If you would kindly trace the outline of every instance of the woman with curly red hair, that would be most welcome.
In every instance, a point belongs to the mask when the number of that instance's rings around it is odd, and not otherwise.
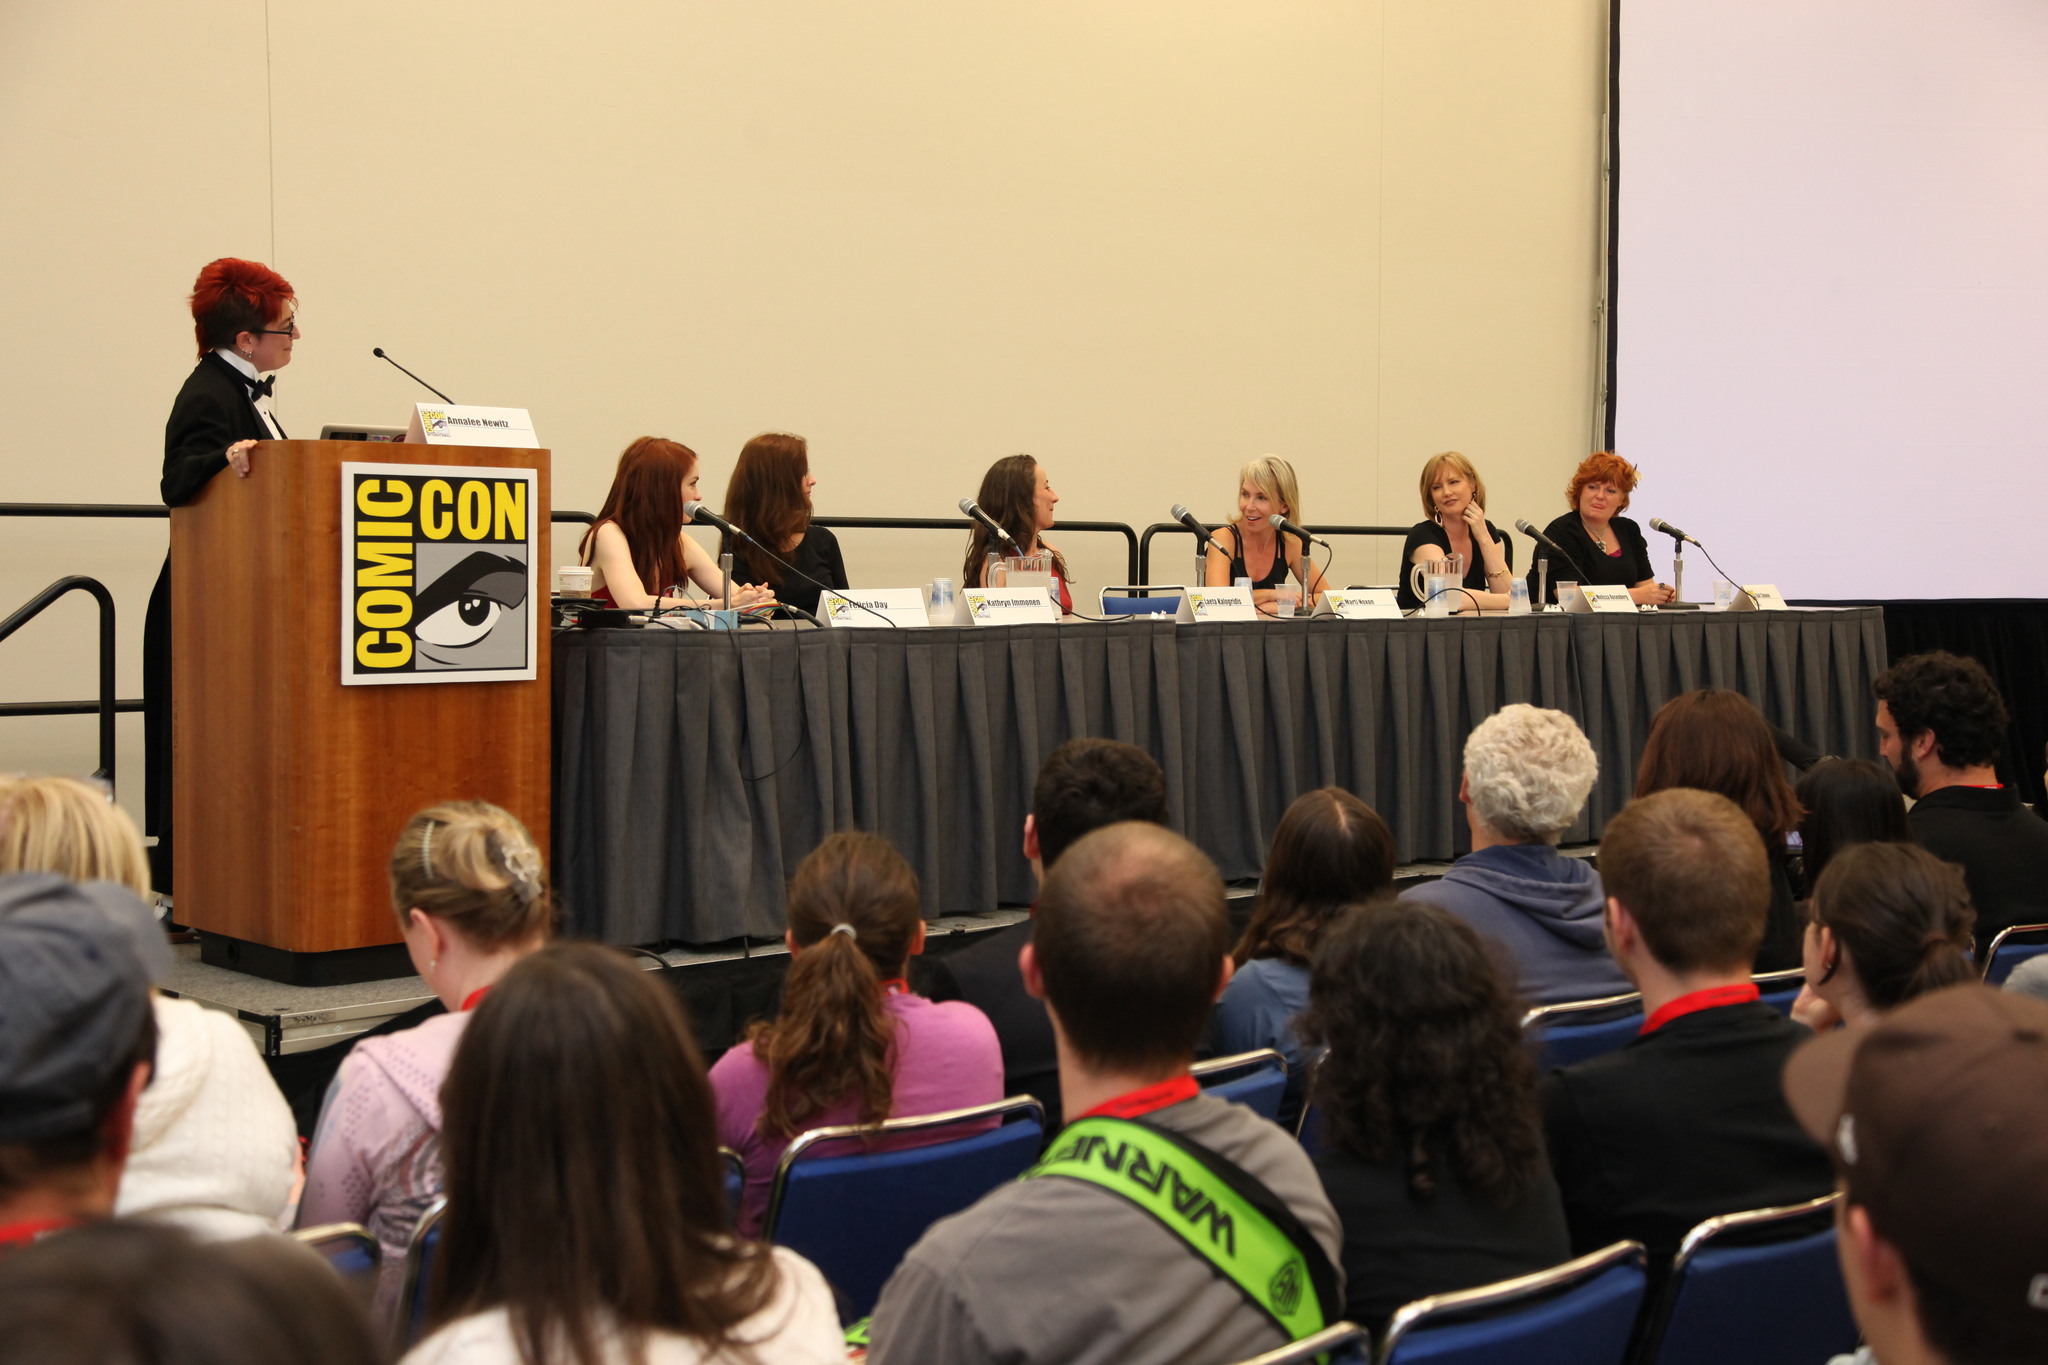
[[[249,476],[251,448],[260,440],[286,438],[269,402],[275,373],[290,362],[294,343],[299,337],[295,291],[282,276],[260,263],[224,257],[203,267],[190,298],[199,360],[176,397],[167,426],[160,492],[165,504],[175,507],[191,500],[222,470],[232,467],[240,478]],[[168,554],[149,603],[144,636],[145,744],[147,827],[159,840],[152,852],[152,878],[159,891],[171,890],[171,652],[170,569]]]
[[[1640,475],[1634,466],[1610,451],[1591,454],[1577,468],[1565,491],[1573,510],[1553,520],[1544,531],[1570,555],[1572,563],[1551,562],[1548,574],[1548,600],[1555,601],[1555,584],[1561,579],[1590,584],[1627,586],[1637,605],[1672,602],[1675,591],[1655,580],[1644,535],[1635,521],[1617,514],[1626,509]],[[1533,599],[1538,584],[1534,562],[1528,578]],[[1536,559],[1541,562],[1548,553],[1539,547]]]

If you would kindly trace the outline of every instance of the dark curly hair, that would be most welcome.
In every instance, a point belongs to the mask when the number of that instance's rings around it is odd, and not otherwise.
[[[1393,835],[1381,817],[1354,794],[1335,786],[1304,793],[1283,814],[1270,846],[1255,910],[1232,956],[1238,968],[1251,960],[1272,957],[1306,968],[1327,926],[1344,908],[1369,899],[1391,886],[1398,861]]]
[[[1514,1205],[1546,1162],[1534,1092],[1535,1071],[1519,1029],[1520,1004],[1477,932],[1447,912],[1423,900],[1386,897],[1349,910],[1326,933],[1311,968],[1310,1005],[1298,1022],[1305,1044],[1329,1048],[1313,1078],[1311,1101],[1320,1107],[1332,1147],[1366,1162],[1403,1161],[1412,1195],[1429,1198],[1446,1168],[1462,1188],[1499,1208]]]
[[[1990,674],[1978,661],[1941,650],[1905,657],[1873,680],[1875,700],[1886,704],[1900,737],[1908,739],[1931,730],[1936,738],[1936,752],[1941,763],[1953,769],[1993,764],[2001,748],[2010,716]]]

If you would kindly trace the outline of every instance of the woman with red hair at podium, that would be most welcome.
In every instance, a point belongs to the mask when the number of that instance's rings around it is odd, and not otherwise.
[[[593,526],[579,546],[579,563],[594,567],[593,594],[597,600],[628,610],[683,606],[690,600],[677,594],[683,584],[692,581],[720,603],[727,583],[718,565],[698,542],[683,534],[685,502],[701,501],[699,459],[689,447],[663,438],[641,437],[623,451],[614,480]],[[772,588],[734,583],[731,596],[735,607],[755,606],[774,600]]]
[[[224,257],[202,268],[190,299],[199,359],[176,397],[166,429],[161,497],[172,508],[192,500],[217,473],[231,466],[240,478],[248,475],[251,449],[258,440],[286,438],[269,402],[275,373],[289,363],[299,335],[295,292],[283,277],[260,263]],[[159,840],[152,852],[152,881],[161,893],[172,888],[171,679],[172,628],[170,564],[168,554],[148,606],[144,636],[146,810],[148,830]]]

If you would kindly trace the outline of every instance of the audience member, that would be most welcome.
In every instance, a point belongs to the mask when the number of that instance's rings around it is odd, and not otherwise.
[[[288,1214],[298,1176],[300,1150],[292,1114],[246,1031],[231,1014],[152,992],[157,1039],[153,1075],[135,1111],[132,1140],[115,1212],[167,1219],[208,1240],[276,1233]],[[147,903],[150,894],[147,858],[135,823],[99,789],[84,781],[58,777],[0,776],[0,872],[48,871],[79,882],[102,881],[123,885]]]
[[[1941,651],[1906,657],[1874,680],[1880,750],[1914,804],[1909,819],[1915,839],[1939,857],[1962,866],[1977,915],[1976,940],[1980,953],[1998,931],[2014,924],[2048,922],[2048,823],[2026,808],[2012,785],[1999,783],[1994,766],[2009,721],[2007,709],[1988,673],[1978,662]]]
[[[2018,1365],[2048,1358],[2048,1181],[2043,1180],[2041,1133],[2048,1128],[2048,1004],[1965,984],[1925,995],[1886,1015],[1871,1029],[1843,1029],[1797,1051],[1785,1069],[1783,1088],[1803,1127],[1833,1158],[1844,1196],[1836,1215],[1837,1247],[1848,1298],[1866,1345],[1851,1361],[1888,1365]]]
[[[0,875],[0,1258],[52,1232],[112,1214],[132,1139],[136,1106],[149,1077],[157,1037],[149,997],[150,983],[168,962],[169,951],[147,908],[127,890],[103,881],[80,885],[46,872]]]
[[[1655,717],[1640,760],[1635,788],[1637,798],[1680,786],[1719,793],[1740,807],[1757,831],[1768,854],[1769,900],[1763,939],[1755,954],[1754,971],[1793,970],[1801,965],[1800,938],[1802,929],[1791,876],[1787,835],[1798,827],[1801,812],[1769,727],[1754,704],[1741,694],[1724,688],[1710,687],[1679,695],[1665,704]]]
[[[1551,1158],[1563,1194],[1575,1254],[1628,1237],[1643,1242],[1656,1264],[1667,1264],[1687,1230],[1710,1216],[1815,1198],[1832,1188],[1828,1162],[1794,1122],[1777,1085],[1784,1059],[1809,1032],[1762,1002],[1750,975],[1772,892],[1766,854],[1747,813],[1715,793],[1677,788],[1635,799],[1609,823],[1600,848],[1609,940],[1618,963],[1641,992],[1646,1019],[1640,1036],[1619,1051],[1550,1073],[1539,1089]]]
[[[439,1091],[471,1011],[512,965],[544,944],[555,922],[540,855],[522,824],[506,811],[482,802],[454,802],[424,810],[407,822],[390,862],[391,897],[415,969],[447,1010],[410,1029],[359,1042],[340,1066],[323,1108],[312,1145],[299,1220],[301,1226],[357,1221],[376,1237],[383,1250],[383,1267],[374,1307],[380,1322],[394,1312],[407,1244],[424,1210],[443,1190],[437,1141],[442,1123]]]
[[[1035,780],[1031,810],[1023,824],[1023,850],[1039,880],[1071,844],[1095,829],[1123,820],[1143,820],[1165,825],[1169,818],[1164,774],[1157,762],[1136,746],[1103,738],[1076,738],[1062,743],[1046,758]],[[975,944],[943,957],[925,959],[928,997],[936,1001],[963,1000],[981,1009],[994,1026],[1002,1049],[1005,1095],[1032,1095],[1045,1106],[1049,1132],[1061,1125],[1058,1062],[1052,1028],[1044,1004],[1026,991],[1019,967],[1019,951],[1032,941],[1033,919],[982,935]]]
[[[796,1254],[730,1235],[706,1072],[674,993],[619,950],[566,942],[543,949],[513,967],[476,1013],[447,1076],[444,1148],[448,1198],[431,1293],[432,1334],[405,1357],[406,1365],[606,1365],[629,1360],[655,1365],[758,1361],[761,1365],[839,1365],[846,1352],[831,1294],[818,1270]]]
[[[1288,1064],[1287,1084],[1278,1116],[1282,1125],[1291,1129],[1300,1111],[1310,1059],[1298,1037],[1293,1020],[1309,1003],[1310,962],[1326,930],[1343,910],[1390,887],[1398,860],[1392,832],[1373,810],[1347,790],[1331,786],[1301,795],[1284,812],[1269,848],[1255,910],[1232,955],[1236,970],[1216,1007],[1210,1031],[1211,1048],[1219,1056],[1270,1047],[1282,1053]]]
[[[870,1358],[878,1365],[1012,1361],[1197,1364],[1238,1360],[1282,1345],[1292,1334],[1281,1316],[1341,1311],[1340,1229],[1309,1160],[1292,1137],[1244,1107],[1201,1094],[1188,1071],[1210,1007],[1231,974],[1223,885],[1211,862],[1188,842],[1150,823],[1126,822],[1095,831],[1065,851],[1042,885],[1035,938],[1020,957],[1031,992],[1047,1000],[1055,1025],[1065,1112],[1076,1117],[1031,1177],[1007,1184],[925,1233],[886,1286],[874,1314]],[[1111,1170],[1107,1156],[1147,1148],[1174,1173],[1175,1191],[1265,1191],[1237,1209],[1247,1228],[1228,1248],[1201,1232],[1200,1211],[1215,1204],[1188,1201],[1190,1223],[1176,1225],[1147,1211],[1142,1191]],[[1238,1280],[1234,1254],[1257,1240],[1284,1252],[1283,1270]],[[1273,1224],[1271,1238],[1249,1235],[1255,1216]]]
[[[1851,845],[1875,842],[1911,843],[1913,838],[1906,814],[1906,802],[1889,767],[1870,760],[1833,757],[1820,760],[1803,774],[1795,788],[1795,796],[1804,813],[1799,826],[1801,877],[1805,893],[1809,898],[1832,857]]]
[[[1580,814],[1597,777],[1597,756],[1575,721],[1563,712],[1513,703],[1481,722],[1466,739],[1459,799],[1464,804],[1473,847],[1438,881],[1409,891],[1465,921],[1510,958],[1520,996],[1534,1004],[1550,1004],[1627,993],[1631,988],[1608,952],[1602,932],[1604,899],[1600,877],[1590,861],[1563,856],[1555,845]]]
[[[1314,1162],[1342,1226],[1347,1318],[1379,1332],[1396,1307],[1415,1299],[1531,1273],[1570,1259],[1570,1245],[1560,1193],[1545,1157],[1533,1066],[1519,1027],[1520,1003],[1476,931],[1445,910],[1413,897],[1354,908],[1334,924],[1316,955],[1304,1036],[1327,1048],[1313,1091],[1327,1149]]]
[[[1806,982],[1792,1016],[1816,1030],[1874,1022],[1878,1015],[1930,990],[1976,980],[1978,973],[1970,958],[1974,915],[1961,869],[1910,843],[1867,843],[1850,846],[1829,861],[1812,898],[1803,942]]]
[[[106,1221],[44,1242],[0,1262],[0,1365],[377,1365],[383,1358],[361,1307],[318,1254],[280,1239],[204,1246],[181,1228],[151,1220]]]
[[[804,1130],[944,1112],[1003,1099],[1000,1045],[983,1013],[961,1002],[936,1003],[909,990],[905,975],[910,957],[922,951],[925,935],[918,879],[894,846],[872,834],[845,832],[831,835],[800,863],[790,887],[785,941],[791,955],[777,1019],[754,1024],[745,1040],[728,1050],[711,1069],[719,1140],[741,1154],[747,1173],[740,1228],[747,1236],[760,1233],[777,1164],[792,1139]]]

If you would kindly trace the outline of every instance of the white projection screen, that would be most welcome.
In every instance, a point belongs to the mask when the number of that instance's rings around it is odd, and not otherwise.
[[[1789,598],[1819,600],[2048,596],[2048,4],[2041,0],[1619,0],[1619,178],[1614,443],[1644,474],[1630,516],[1664,518],[1697,536],[1736,581],[1776,583]],[[1713,570],[1688,547],[1686,597],[1710,601]],[[1669,541],[1651,534],[1660,577],[1669,565]]]

